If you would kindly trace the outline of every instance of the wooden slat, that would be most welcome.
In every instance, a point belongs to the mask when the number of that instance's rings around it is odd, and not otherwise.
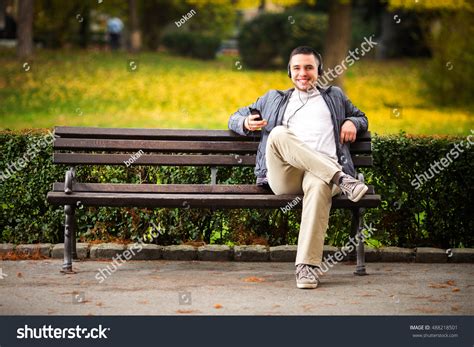
[[[255,165],[255,155],[248,156],[246,155],[238,156],[240,155],[170,155],[146,154],[141,156],[131,164],[134,165],[152,165],[175,166],[251,166]],[[81,165],[125,165],[124,162],[131,159],[130,154],[95,154],[73,153],[53,153],[53,162],[56,164]]]
[[[156,129],[134,128],[108,128],[86,127],[66,127],[60,126],[55,128],[55,135],[62,137],[85,138],[118,139],[131,139],[180,140],[213,140],[218,141],[222,140],[233,141],[254,141],[259,138],[260,134],[256,133],[252,136],[241,136],[229,130],[209,130],[187,129]],[[371,136],[370,132],[358,134],[357,141],[365,141],[370,140]]]
[[[351,155],[352,154],[371,154],[372,152],[371,142],[365,141],[364,142],[360,141],[362,142],[357,142],[351,143],[350,148]]]
[[[133,165],[170,166],[255,166],[256,155],[170,155],[146,154],[141,156],[131,164]],[[96,154],[74,153],[53,153],[53,161],[55,164],[78,165],[125,165],[124,162],[131,159],[130,154]],[[358,156],[352,158],[356,167],[369,167],[373,166],[373,159],[369,156]]]
[[[96,139],[59,138],[54,143],[54,150],[77,150],[100,151],[121,151],[136,152],[140,150],[147,152],[182,152],[221,153],[256,153],[258,146],[258,142],[226,141],[179,141],[147,140],[118,140]]]
[[[243,184],[227,185],[221,184],[217,185],[205,184],[120,184],[98,183],[75,183],[72,188],[74,192],[98,192],[121,193],[143,193],[147,194],[158,193],[177,193],[200,194],[204,193],[215,194],[273,194],[272,192],[262,187],[257,186],[254,184],[249,185]],[[53,186],[53,191],[64,192],[64,182],[56,182]]]
[[[54,150],[85,151],[125,151],[129,152],[142,150],[146,152],[182,152],[221,153],[256,153],[259,142],[227,141],[179,141],[147,140],[116,140],[104,139],[62,138],[57,138],[54,143]],[[357,142],[350,145],[350,150],[352,154],[356,154],[371,153],[371,146],[370,142]]]
[[[268,194],[275,195],[271,191],[253,184],[219,184],[215,185],[207,184],[122,184],[100,183],[74,183],[72,188],[73,192],[92,192],[115,193],[142,193],[146,194],[167,193],[208,194]],[[64,191],[64,182],[57,182],[53,184],[53,191],[60,192]],[[374,187],[370,184],[367,194],[374,194]]]
[[[48,202],[54,205],[72,205],[76,206],[79,203],[84,206],[138,207],[167,207],[171,208],[175,207],[186,208],[207,208],[211,207],[220,208],[276,208],[285,206],[299,196],[300,195],[244,195],[230,194],[222,195],[196,194],[192,195],[186,194],[138,194],[116,193],[74,193],[68,195],[62,192],[50,192],[47,196]],[[365,195],[357,204],[350,201],[345,197],[339,197],[333,198],[333,208],[377,207],[380,203],[380,195]],[[301,203],[296,206],[301,209]]]
[[[373,160],[372,156],[353,156],[352,159],[355,167],[372,167],[373,165]]]
[[[229,130],[210,130],[188,129],[157,129],[135,128],[108,128],[86,127],[55,127],[55,135],[66,138],[90,138],[113,139],[123,139],[174,140],[194,140],[217,141],[255,141],[254,136],[241,136]]]

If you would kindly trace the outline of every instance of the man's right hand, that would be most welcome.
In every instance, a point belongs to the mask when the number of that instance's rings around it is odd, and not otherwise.
[[[269,123],[265,119],[258,121],[254,119],[261,117],[259,114],[252,115],[252,114],[248,116],[247,117],[244,122],[244,126],[247,130],[252,131],[260,130],[261,128],[266,126]]]

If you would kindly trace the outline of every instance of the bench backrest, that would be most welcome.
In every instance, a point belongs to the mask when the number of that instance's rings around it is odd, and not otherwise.
[[[145,129],[125,128],[67,127],[55,127],[54,156],[53,160],[55,164],[78,165],[124,165],[127,161],[129,165],[178,166],[254,166],[259,139],[259,135],[244,137],[228,130]],[[351,145],[351,156],[356,167],[369,167],[373,165],[370,131],[359,135],[356,142]]]

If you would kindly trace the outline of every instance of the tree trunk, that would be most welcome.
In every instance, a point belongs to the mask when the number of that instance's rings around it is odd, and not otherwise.
[[[86,3],[82,8],[80,11],[82,14],[82,21],[80,22],[79,37],[80,37],[79,42],[80,46],[85,49],[88,47],[90,40],[91,35],[90,32],[90,9],[89,4]]]
[[[340,0],[335,0],[331,2],[329,13],[329,18],[328,29],[326,37],[323,57],[325,71],[331,71],[328,69],[334,69],[337,65],[341,65],[339,69],[340,73],[342,68],[344,71],[340,74],[334,70],[332,73],[326,73],[325,79],[329,84],[343,87],[343,78],[345,70],[341,63],[346,57],[349,51],[351,36],[351,5],[350,1]]]
[[[260,0],[258,8],[258,13],[259,15],[264,13],[266,10],[266,0]]]
[[[388,59],[394,53],[392,48],[390,47],[393,40],[395,36],[397,30],[396,25],[394,21],[394,13],[384,10],[381,21],[381,37],[376,41],[380,41],[376,51],[376,59],[381,60]]]
[[[4,31],[6,27],[6,0],[0,0],[0,31]]]
[[[22,59],[29,57],[33,54],[33,24],[34,4],[34,0],[18,0],[18,31],[17,36],[18,40],[17,47],[17,56]]]
[[[138,19],[137,2],[136,0],[129,0],[129,14],[130,36],[130,52],[134,53],[138,52],[141,48],[141,34],[138,23]]]

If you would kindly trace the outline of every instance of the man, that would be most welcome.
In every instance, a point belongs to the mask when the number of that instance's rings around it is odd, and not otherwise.
[[[110,46],[112,51],[116,51],[120,48],[121,34],[122,31],[124,26],[123,23],[120,18],[116,17],[113,17],[108,19],[107,24],[107,31],[109,36],[109,40]]]
[[[360,200],[367,190],[367,186],[354,178],[355,171],[349,150],[349,143],[356,140],[357,133],[365,132],[368,127],[368,121],[364,113],[355,107],[338,87],[321,88],[316,84],[318,78],[322,73],[322,59],[318,52],[307,46],[296,47],[291,53],[288,68],[288,74],[295,87],[286,91],[271,90],[248,107],[241,108],[230,117],[228,127],[241,135],[252,135],[256,131],[262,131],[257,154],[255,173],[257,177],[257,185],[269,186],[275,194],[304,194],[296,261],[296,282],[298,288],[316,288],[319,283],[317,268],[322,262],[324,240],[333,196],[341,192],[354,202]]]

